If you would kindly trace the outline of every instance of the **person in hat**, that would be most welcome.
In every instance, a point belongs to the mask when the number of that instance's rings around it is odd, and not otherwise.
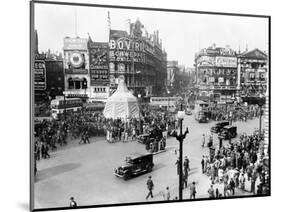
[[[147,183],[147,187],[149,192],[146,197],[146,199],[147,201],[149,197],[153,198],[153,194],[152,191],[154,187],[154,184],[151,178],[153,177],[149,176],[146,185]]]
[[[77,207],[77,204],[75,200],[74,201],[74,197],[70,197],[70,207],[74,207],[73,208]]]
[[[205,145],[205,134],[203,134],[202,147],[206,146]]]

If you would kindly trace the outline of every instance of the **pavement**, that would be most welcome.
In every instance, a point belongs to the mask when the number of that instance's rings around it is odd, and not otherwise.
[[[154,168],[151,173],[142,175],[132,179],[125,181],[113,175],[114,169],[123,163],[126,156],[132,153],[146,153],[145,146],[135,141],[131,141],[126,143],[120,142],[111,144],[106,141],[104,137],[90,138],[91,144],[78,144],[78,140],[69,141],[67,145],[51,153],[51,159],[40,160],[37,164],[38,171],[35,184],[35,209],[50,207],[64,207],[68,206],[70,197],[73,196],[77,202],[79,206],[87,205],[108,204],[135,202],[146,202],[145,196],[148,192],[146,186],[146,182],[150,174],[154,183],[154,198],[147,201],[156,201],[163,200],[163,193],[168,185],[169,186],[172,199],[178,196],[178,177],[175,163],[178,156],[175,151],[178,147],[178,141],[172,137],[167,138],[167,151],[154,155]],[[194,120],[194,116],[186,116],[183,125],[184,128],[189,126],[189,133],[183,144],[183,155],[189,157],[191,169],[189,173],[188,185],[195,180],[197,191],[197,198],[208,198],[207,191],[210,185],[210,178],[201,173],[201,159],[203,154],[208,154],[208,148],[201,148],[202,138],[202,134],[210,135],[210,127],[214,125],[214,121],[200,124]],[[258,118],[244,122],[236,122],[238,133],[252,133],[255,128],[258,128],[259,122]],[[189,199],[189,188],[183,190],[183,199]],[[237,195],[248,195],[251,193],[237,190]],[[218,139],[214,137],[214,144],[218,146]],[[249,182],[246,182],[246,190],[249,190]]]

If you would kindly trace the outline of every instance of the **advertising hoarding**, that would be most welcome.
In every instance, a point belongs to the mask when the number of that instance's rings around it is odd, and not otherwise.
[[[111,38],[109,44],[109,60],[112,61],[118,61],[133,62],[131,61],[138,62],[145,62],[145,45],[143,41],[142,40],[134,39],[127,37],[121,37],[117,39],[115,38]]]
[[[89,63],[90,77],[91,85],[97,85],[109,83],[109,74],[108,55],[108,43],[100,42],[92,42],[90,43],[89,44]]]
[[[66,50],[85,50],[89,49],[87,47],[87,39],[85,38],[64,38],[64,45],[63,49]]]
[[[41,60],[35,60],[34,65],[34,89],[37,90],[46,90],[46,70],[45,61]]]
[[[216,66],[219,67],[227,67],[236,68],[237,66],[237,57],[225,57],[219,56],[217,57],[216,58]]]
[[[215,57],[207,56],[201,56],[198,60],[197,62],[199,67],[204,66],[215,66]]]

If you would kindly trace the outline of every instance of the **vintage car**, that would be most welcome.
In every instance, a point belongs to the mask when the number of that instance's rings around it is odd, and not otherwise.
[[[229,121],[222,121],[217,123],[216,122],[215,126],[211,127],[211,132],[214,133],[219,133],[223,128],[225,126],[229,125]]]
[[[137,137],[137,141],[140,143],[147,145],[148,145],[154,141],[155,140],[159,141],[161,140],[163,136],[162,131],[159,127],[152,127],[154,128],[150,128],[145,132],[147,133],[142,134]]]
[[[140,154],[133,154],[127,157],[126,156],[125,164],[115,169],[114,174],[116,176],[125,179],[123,180],[127,180],[131,178],[139,175],[143,173],[146,173],[151,172],[154,165],[153,162],[153,155],[151,154],[142,155]]]
[[[219,134],[218,137],[222,139],[226,139],[224,140],[235,138],[237,135],[237,127],[235,126],[224,126],[222,130]]]
[[[146,144],[152,142],[150,141],[154,139],[150,137],[152,136],[151,135],[146,133],[144,134],[140,134],[142,135],[137,136],[137,140],[139,143]]]

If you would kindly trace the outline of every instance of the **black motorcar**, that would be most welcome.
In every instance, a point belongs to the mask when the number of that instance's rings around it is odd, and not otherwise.
[[[229,121],[222,121],[217,123],[216,122],[215,126],[211,127],[211,132],[213,133],[217,133],[222,132],[220,131],[224,128],[222,127],[229,125]]]
[[[137,137],[137,140],[138,142],[146,145],[151,143],[152,142],[156,139],[158,141],[160,141],[161,140],[163,136],[162,131],[159,127],[154,127],[149,129],[148,129],[145,134],[142,134]]]
[[[235,126],[224,126],[222,130],[219,134],[218,137],[222,139],[226,139],[224,140],[235,138],[237,135],[237,127]]]
[[[115,176],[123,178],[125,180],[127,180],[131,178],[139,175],[143,173],[151,172],[154,165],[153,162],[153,154],[148,154],[144,155],[138,154],[133,154],[127,157],[126,156],[125,164],[115,169],[114,174]]]

